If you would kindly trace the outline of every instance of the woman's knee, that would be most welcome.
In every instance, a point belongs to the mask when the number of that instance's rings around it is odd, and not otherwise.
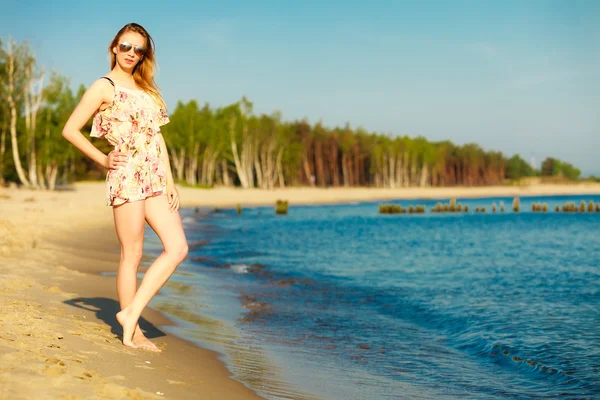
[[[135,246],[131,248],[121,248],[121,261],[126,264],[136,266],[136,267],[140,264],[143,254],[143,248]]]
[[[186,257],[188,253],[189,248],[186,242],[182,242],[165,249],[166,253],[174,259],[178,261],[179,262],[183,261]]]

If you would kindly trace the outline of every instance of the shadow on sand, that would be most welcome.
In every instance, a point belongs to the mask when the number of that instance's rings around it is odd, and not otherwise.
[[[102,297],[87,298],[83,297],[79,297],[73,299],[64,301],[64,303],[72,306],[94,312],[97,318],[111,327],[111,333],[118,335],[122,339],[122,328],[116,318],[116,313],[120,311],[120,305],[116,300]],[[138,322],[141,329],[145,336],[150,339],[166,336],[166,334],[151,323],[142,317],[141,316]]]

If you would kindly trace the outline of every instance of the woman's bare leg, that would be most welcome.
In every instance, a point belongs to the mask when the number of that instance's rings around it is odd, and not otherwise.
[[[136,347],[133,338],[137,322],[143,310],[152,298],[167,281],[177,267],[187,256],[188,247],[179,213],[170,211],[166,195],[159,195],[142,201],[145,205],[145,214],[146,220],[158,236],[164,246],[164,250],[146,272],[141,284],[131,302],[117,314],[117,319],[123,327],[123,343],[127,346]]]
[[[137,289],[137,274],[143,251],[145,216],[145,206],[143,201],[137,201],[120,205],[113,208],[113,212],[116,232],[121,245],[121,256],[117,274],[117,295],[120,305],[121,310],[125,308],[130,304],[134,297]],[[161,352],[158,348],[144,336],[138,324],[133,337],[134,347],[142,347],[154,351]]]

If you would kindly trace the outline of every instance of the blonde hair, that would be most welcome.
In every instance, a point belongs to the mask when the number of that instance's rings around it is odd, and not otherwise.
[[[120,29],[109,45],[110,63],[111,70],[116,66],[116,56],[113,52],[113,48],[118,46],[121,36],[128,32],[134,32],[139,34],[145,38],[145,53],[133,70],[133,77],[137,86],[151,95],[160,106],[166,109],[166,105],[163,99],[159,89],[154,79],[154,71],[156,66],[155,51],[155,45],[153,40],[145,28],[136,23],[128,23]]]

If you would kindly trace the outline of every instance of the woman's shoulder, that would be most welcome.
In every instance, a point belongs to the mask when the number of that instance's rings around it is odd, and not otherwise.
[[[109,102],[112,98],[115,91],[115,87],[113,86],[112,82],[107,79],[103,78],[99,78],[93,82],[87,90],[87,92],[95,96],[101,97],[105,102]]]
[[[115,84],[113,80],[106,76],[104,76],[95,80],[90,87],[90,88],[94,88],[113,91],[112,90],[115,88]]]

